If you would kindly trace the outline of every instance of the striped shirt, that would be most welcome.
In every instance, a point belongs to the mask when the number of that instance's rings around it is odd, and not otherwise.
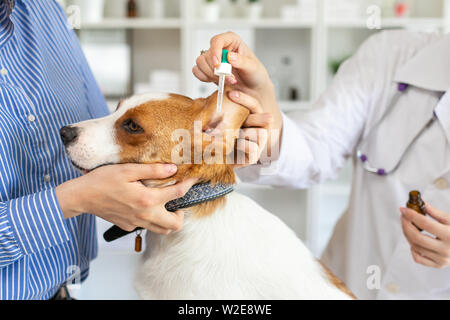
[[[104,116],[108,113],[105,101],[84,57],[76,36],[69,26],[62,8],[53,0],[0,0],[0,299],[47,299],[53,296],[60,285],[76,273],[80,273],[83,280],[88,274],[89,261],[97,255],[97,247],[94,216],[86,214],[70,219],[64,219],[53,188],[66,181],[78,177],[79,173],[71,165],[60,140],[59,129],[66,125],[96,117]]]

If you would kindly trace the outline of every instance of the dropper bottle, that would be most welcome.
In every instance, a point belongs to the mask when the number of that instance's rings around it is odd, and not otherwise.
[[[423,215],[426,215],[425,203],[424,202],[419,191],[414,190],[409,193],[409,199],[406,205],[406,207],[415,211]],[[419,227],[418,230],[422,231]]]
[[[222,52],[222,57],[220,65],[214,70],[214,74],[219,77],[218,89],[217,104],[217,113],[222,113],[223,96],[226,76],[228,76],[232,75],[232,67],[228,60],[228,50],[224,49]]]

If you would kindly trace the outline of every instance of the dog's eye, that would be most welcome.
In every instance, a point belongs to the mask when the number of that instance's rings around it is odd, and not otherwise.
[[[143,133],[144,131],[136,122],[131,119],[130,119],[123,121],[123,126],[126,131],[133,134],[139,133]]]

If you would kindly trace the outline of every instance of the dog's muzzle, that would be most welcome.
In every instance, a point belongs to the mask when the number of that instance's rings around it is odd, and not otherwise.
[[[61,127],[60,132],[61,138],[63,142],[64,145],[67,146],[74,142],[78,136],[78,128],[69,126],[66,126],[62,128]]]

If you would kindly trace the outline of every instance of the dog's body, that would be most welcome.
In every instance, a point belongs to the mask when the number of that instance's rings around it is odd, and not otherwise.
[[[181,231],[165,236],[147,233],[147,245],[146,260],[136,278],[136,288],[144,299],[349,299],[354,298],[345,286],[315,259],[304,245],[287,226],[276,217],[243,195],[233,193],[225,197],[186,209],[185,223]],[[216,94],[207,99],[192,100],[178,95],[148,95],[129,98],[121,103],[115,113],[105,118],[88,121],[62,129],[63,140],[73,163],[82,170],[91,170],[101,165],[115,163],[175,163],[179,166],[177,174],[169,179],[143,182],[152,187],[163,187],[191,177],[198,177],[200,182],[214,184],[218,183],[231,184],[235,182],[233,167],[225,163],[211,163],[208,158],[215,157],[223,149],[229,150],[234,145],[237,134],[232,134],[231,144],[223,141],[221,137],[211,133],[231,129],[239,129],[248,115],[248,110],[233,103],[225,97],[223,108],[224,114],[217,120],[215,113]],[[178,147],[172,136],[175,130],[182,129],[195,136],[193,125],[198,120],[201,125],[200,153],[212,146],[218,147],[215,152],[207,153],[200,163],[176,163],[173,152]],[[193,159],[197,154],[193,141],[182,153]]]
[[[162,236],[147,232],[146,260],[135,282],[139,295],[145,299],[350,299],[349,295],[337,288],[330,280],[326,272],[292,231],[280,220],[247,197],[237,193],[233,193],[227,196],[226,203],[213,214],[203,218],[187,217],[182,230],[168,236]]]

